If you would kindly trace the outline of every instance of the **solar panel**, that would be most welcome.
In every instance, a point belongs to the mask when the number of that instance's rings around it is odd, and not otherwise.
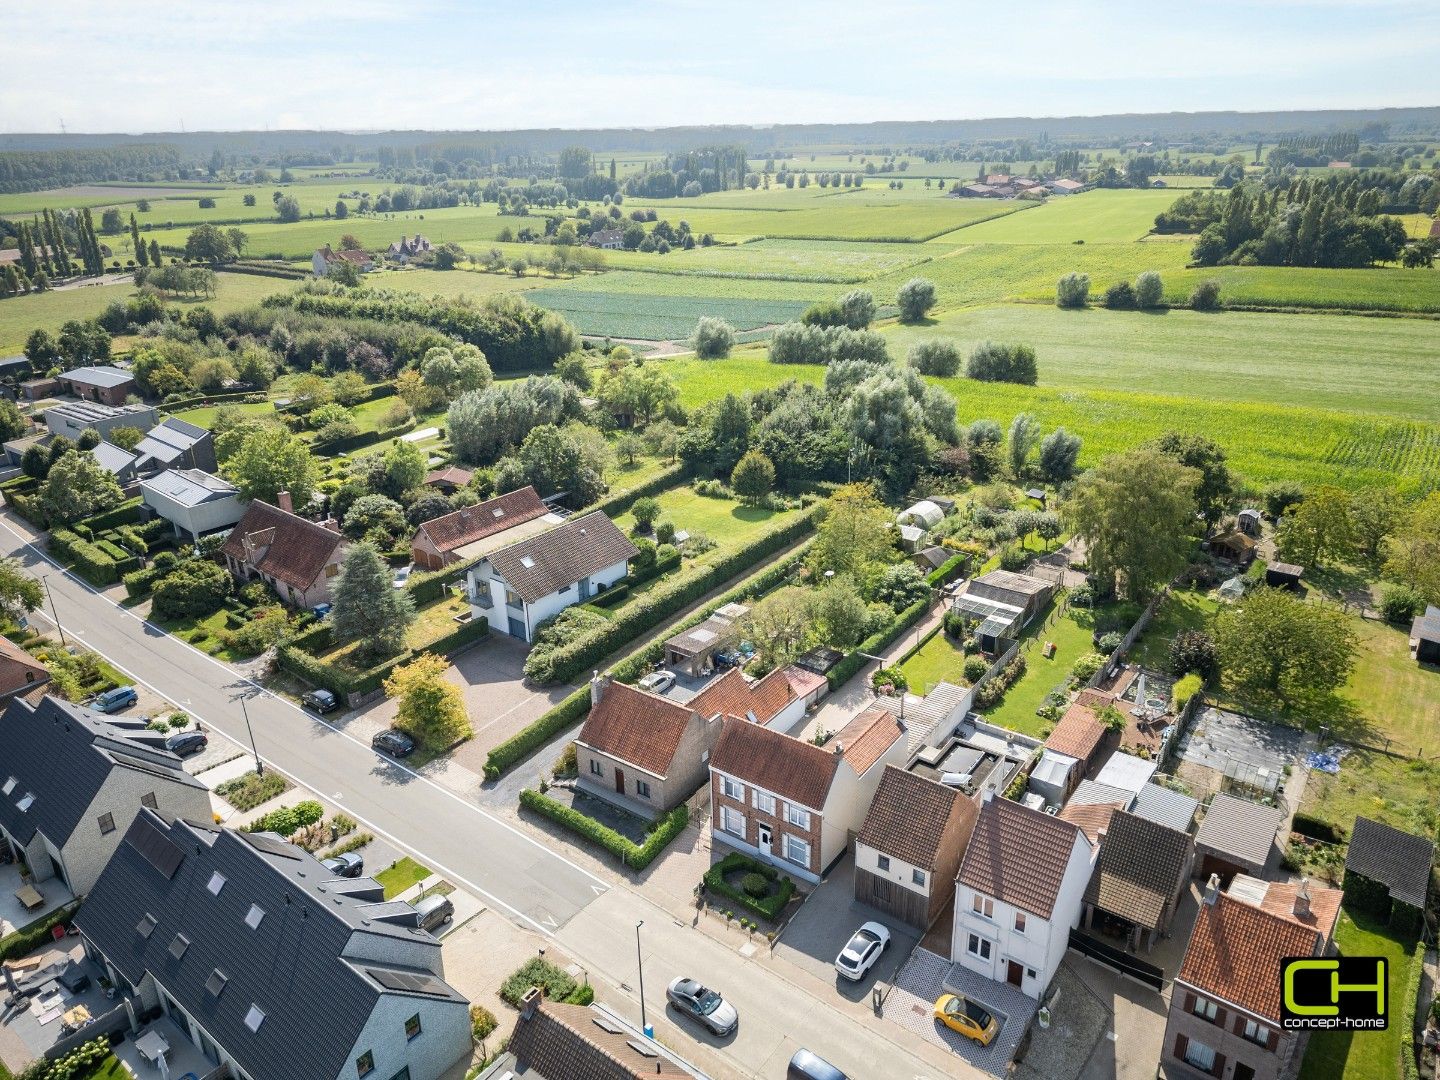
[[[367,973],[379,984],[386,989],[435,996],[449,996],[448,987],[440,980],[428,974],[397,971],[391,969],[367,968]]]
[[[184,857],[182,850],[145,815],[141,814],[135,818],[125,840],[156,870],[168,880],[173,878]]]
[[[242,832],[238,834],[257,849],[267,853],[293,860],[300,860],[302,856],[301,850],[286,841],[259,833]]]

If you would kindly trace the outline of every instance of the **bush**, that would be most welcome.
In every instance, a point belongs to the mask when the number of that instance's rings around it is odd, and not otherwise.
[[[260,775],[250,772],[239,777],[222,783],[216,787],[215,793],[243,813],[248,811],[284,793],[290,786],[281,774],[270,772]]]
[[[961,359],[960,351],[954,342],[946,339],[928,339],[918,342],[909,349],[906,362],[920,374],[943,377],[955,376],[960,369]]]
[[[642,845],[636,845],[628,838],[590,817],[538,792],[526,789],[520,793],[521,806],[557,822],[584,839],[610,852],[632,869],[641,870],[648,866],[659,854],[689,823],[688,807],[682,804],[661,818]]]
[[[728,855],[705,873],[703,879],[705,889],[732,900],[770,921],[774,922],[794,894],[795,885],[792,879],[779,873],[777,869],[750,856],[737,852]],[[760,898],[753,897],[741,887],[737,887],[726,880],[727,875],[738,870],[747,871],[742,882],[754,875],[763,877],[768,885],[778,882],[778,888],[773,894]]]
[[[723,319],[703,315],[698,321],[693,334],[693,341],[697,357],[703,360],[717,359],[729,356],[735,340],[734,329]]]
[[[312,800],[306,800],[299,803],[294,807],[282,806],[264,815],[245,827],[246,832],[274,832],[283,837],[289,838],[298,830],[318,822],[324,815],[322,804]]]
[[[1035,351],[1030,346],[1021,344],[1009,345],[986,341],[976,346],[966,364],[966,377],[979,381],[1009,382],[1025,385],[1035,385],[1038,379],[1038,370]]]
[[[470,1007],[470,1017],[472,1028],[472,1038],[478,1041],[483,1040],[495,1031],[498,1025],[496,1017],[486,1007],[473,1003]]]
[[[1221,307],[1220,296],[1220,284],[1218,280],[1208,279],[1197,284],[1190,297],[1190,305],[1193,310],[1202,311],[1215,311]]]
[[[649,532],[654,522],[659,516],[661,510],[658,500],[649,496],[643,496],[634,501],[630,509],[630,513],[635,520],[638,529],[645,532]]]
[[[574,978],[554,964],[541,958],[537,957],[529,960],[503,981],[499,994],[502,1000],[513,1007],[519,1008],[522,997],[532,987],[540,987],[548,999],[565,1002],[577,991],[578,986]]]
[[[1072,272],[1060,278],[1057,284],[1056,299],[1057,306],[1063,308],[1084,308],[1088,302],[1090,280],[1088,275]]]
[[[1192,672],[1184,676],[1175,683],[1172,688],[1172,698],[1174,707],[1177,711],[1182,711],[1193,697],[1203,689],[1203,682],[1200,676]]]
[[[896,298],[902,322],[920,322],[936,304],[936,288],[934,282],[928,279],[916,277],[906,282],[898,289]]]
[[[1129,282],[1121,281],[1112,285],[1105,291],[1103,301],[1105,307],[1109,309],[1130,309],[1135,307],[1137,303],[1135,290]]]
[[[1097,643],[1097,650],[1104,656],[1109,656],[1115,652],[1123,642],[1124,636],[1118,632],[1112,631],[1101,636]]]
[[[967,684],[973,685],[980,680],[988,669],[989,665],[981,656],[970,656],[964,661],[963,674]]]
[[[894,619],[861,642],[860,646],[827,673],[826,678],[832,690],[837,689],[850,679],[868,661],[861,653],[879,654],[902,634],[921,620],[929,609],[929,598],[918,602],[896,615]]]
[[[741,888],[749,896],[755,899],[761,899],[769,892],[770,882],[763,874],[752,872],[744,875],[741,881]]]
[[[1160,275],[1154,271],[1147,271],[1142,273],[1137,277],[1135,285],[1135,304],[1142,309],[1152,309],[1161,306],[1163,295],[1163,284]]]
[[[26,955],[41,945],[52,941],[52,932],[55,927],[67,923],[79,906],[79,901],[75,901],[44,916],[38,920],[16,930],[0,939],[0,962],[7,961]]]
[[[1417,591],[1408,586],[1397,584],[1387,584],[1382,591],[1380,611],[1386,621],[1394,623],[1403,623],[1408,622],[1425,609],[1425,600]]]
[[[1219,663],[1217,647],[1213,637],[1207,632],[1198,630],[1189,630],[1177,633],[1170,643],[1168,656],[1169,668],[1172,673],[1182,675],[1192,672],[1198,674],[1204,681],[1218,674]]]
[[[210,560],[188,559],[181,562],[153,586],[152,612],[161,619],[176,619],[202,617],[213,613],[222,605],[231,588],[231,578],[224,568]]]

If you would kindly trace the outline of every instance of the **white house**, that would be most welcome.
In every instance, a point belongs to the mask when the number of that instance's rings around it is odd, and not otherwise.
[[[375,269],[374,257],[368,252],[357,250],[334,251],[328,244],[312,254],[312,271],[316,277],[327,277],[332,265],[343,262],[347,262],[354,266],[361,274]]]
[[[245,514],[245,505],[236,486],[223,479],[198,469],[169,469],[140,482],[142,503],[157,516],[171,523],[177,536],[198,540],[201,536],[236,524]]]
[[[530,642],[538,625],[574,603],[580,603],[624,578],[638,549],[602,512],[594,511],[491,552],[467,572],[467,591],[474,615],[487,617],[491,629]]]
[[[1079,924],[1085,894],[1097,853],[1081,827],[987,792],[957,876],[952,958],[974,972],[998,982],[1007,982],[1032,998],[1041,998],[1066,954],[1070,930]]]
[[[77,439],[85,430],[93,428],[105,438],[116,427],[132,427],[143,431],[155,425],[157,414],[153,407],[140,404],[111,405],[93,401],[61,402],[45,410],[43,420],[51,433]]]

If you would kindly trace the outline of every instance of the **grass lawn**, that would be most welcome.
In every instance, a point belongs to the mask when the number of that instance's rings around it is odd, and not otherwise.
[[[1435,734],[1440,730],[1440,666],[1418,664],[1410,657],[1407,631],[1388,624],[1356,618],[1351,621],[1360,642],[1357,666],[1339,696],[1353,706],[1358,728],[1354,735],[1366,742],[1383,747],[1392,739],[1391,746],[1406,755],[1433,751]]]
[[[1171,641],[1178,633],[1188,630],[1209,630],[1221,603],[1206,594],[1191,590],[1178,590],[1171,593],[1161,605],[1154,618],[1132,648],[1127,659],[1150,669],[1164,672],[1169,669],[1169,649]]]
[[[959,643],[941,631],[936,633],[916,652],[899,667],[909,683],[911,693],[924,696],[942,681],[962,687],[969,685],[963,675],[963,667],[967,657]]]
[[[153,622],[198,649],[225,662],[241,662],[247,658],[232,651],[224,642],[224,635],[228,630],[225,609],[221,610],[199,619],[162,620],[151,618]]]
[[[1384,957],[1388,963],[1388,989],[1389,1027],[1383,1031],[1317,1031],[1312,1033],[1301,1068],[1300,1080],[1388,1080],[1403,1075],[1399,1055],[1408,1050],[1412,1026],[1414,1002],[1403,1000],[1415,941],[1411,938],[1397,938],[1391,928],[1376,922],[1363,912],[1352,913],[1347,909],[1342,911],[1335,933],[1336,948],[1341,955]]]
[[[391,866],[374,875],[376,880],[384,887],[384,896],[388,900],[430,876],[431,871],[407,855]]]
[[[1000,704],[984,714],[986,721],[1024,734],[1039,736],[1054,725],[1037,715],[1036,711],[1051,691],[1064,684],[1072,666],[1081,655],[1093,651],[1089,613],[1072,608],[1060,616],[1058,606],[1053,604],[1042,617],[1035,619],[1023,633],[1022,651],[1027,663],[1026,672],[1007,692]],[[1045,659],[1040,645],[1048,641],[1057,645],[1053,658]],[[1039,642],[1026,650],[1023,642]]]
[[[669,520],[680,530],[692,533],[702,533],[716,542],[718,549],[745,542],[764,525],[794,511],[777,512],[769,509],[744,506],[731,499],[699,496],[688,486],[673,488],[657,496],[661,509],[660,521]],[[628,510],[616,519],[616,524],[628,535],[636,522]]]
[[[624,491],[634,489],[647,483],[674,464],[669,458],[641,455],[636,457],[634,464],[629,464],[622,460],[618,460],[616,465],[608,471],[605,478],[610,486],[611,491]]]
[[[469,606],[464,597],[451,595],[418,607],[415,619],[407,630],[405,642],[407,647],[416,650],[422,650],[438,639],[459,629],[460,624],[455,621],[455,616],[469,610]],[[358,641],[350,641],[318,653],[318,658],[328,663],[339,663],[348,666],[348,658],[358,645]]]
[[[224,403],[187,409],[174,414],[179,419],[208,429],[212,428],[217,414],[222,407],[237,409],[241,414],[257,416],[275,415],[274,405],[270,402],[250,403],[236,401],[232,403]]]
[[[1334,775],[1310,771],[1300,811],[1343,828],[1348,834],[1356,817],[1362,815],[1420,835],[1433,835],[1440,823],[1433,792],[1440,789],[1440,765],[1433,761],[1401,758],[1372,751],[1354,750],[1342,760],[1339,773]]]

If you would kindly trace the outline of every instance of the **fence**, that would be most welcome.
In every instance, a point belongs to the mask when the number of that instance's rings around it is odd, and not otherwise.
[[[932,730],[926,741],[930,746],[940,746],[956,731],[972,708],[975,697],[979,690],[995,676],[1013,659],[1020,649],[1020,642],[1016,642],[992,663],[983,676],[964,692],[963,696],[954,704],[946,718]]]
[[[1087,686],[1094,688],[1117,674],[1120,665],[1134,643],[1149,625],[1160,605],[1170,592],[1168,585],[1150,601],[1122,640],[1122,642],[1090,680]]]
[[[130,1028],[131,1018],[126,1002],[122,1001],[75,1032],[60,1038],[43,1053],[46,1060],[55,1061],[95,1040]]]

